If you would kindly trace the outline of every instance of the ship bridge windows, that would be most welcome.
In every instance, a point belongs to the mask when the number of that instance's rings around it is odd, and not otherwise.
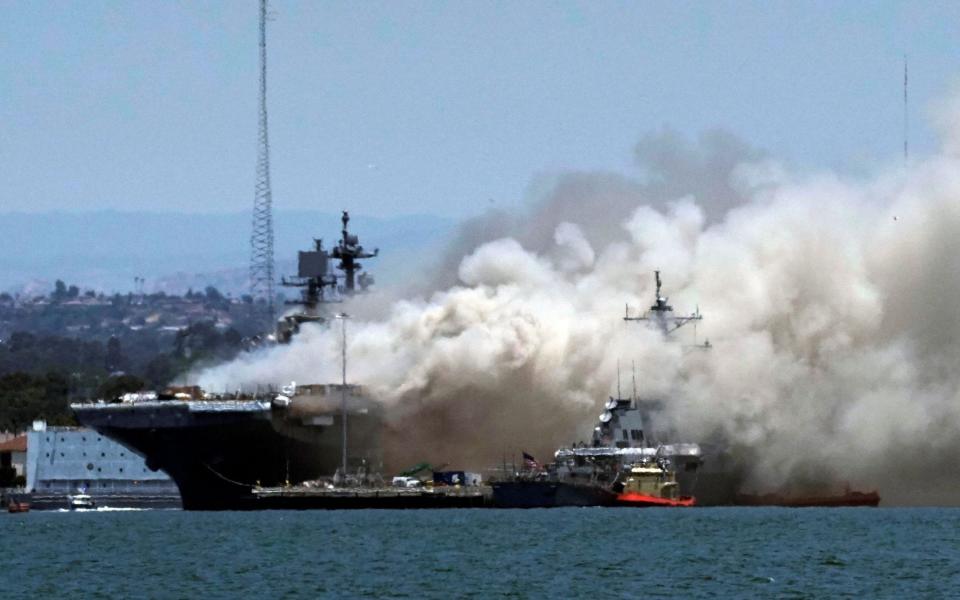
[[[627,428],[622,430],[623,440],[625,440],[625,441],[629,439],[628,435],[629,435]]]

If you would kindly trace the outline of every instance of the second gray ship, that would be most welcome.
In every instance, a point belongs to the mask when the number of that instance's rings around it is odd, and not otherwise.
[[[617,504],[617,494],[632,466],[640,464],[661,464],[675,474],[681,497],[695,497],[698,505],[733,505],[742,478],[741,471],[726,453],[723,445],[676,441],[677,432],[655,427],[655,416],[663,407],[663,401],[655,398],[638,398],[635,390],[631,398],[610,397],[593,430],[591,441],[555,451],[554,462],[542,467],[527,456],[526,469],[493,483],[494,503],[502,507],[612,506]],[[687,316],[676,316],[666,297],[661,294],[662,284],[659,271],[655,273],[656,292],[654,304],[642,316],[631,316],[628,309],[623,317],[625,321],[646,321],[658,328],[665,338],[688,323],[695,324],[703,318],[698,309]],[[707,350],[712,348],[708,340],[699,346],[694,338],[693,348]]]

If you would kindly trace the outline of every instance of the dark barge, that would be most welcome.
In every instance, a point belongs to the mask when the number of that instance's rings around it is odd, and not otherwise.
[[[319,509],[411,509],[465,508],[485,508],[491,506],[489,487],[468,487],[464,488],[450,487],[418,488],[375,487],[333,488],[293,486],[289,487],[255,488],[252,493],[254,498],[252,506],[259,509],[277,509],[296,510]]]

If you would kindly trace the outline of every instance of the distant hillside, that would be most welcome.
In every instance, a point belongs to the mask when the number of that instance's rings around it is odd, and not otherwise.
[[[245,289],[249,247],[250,217],[249,213],[203,214],[175,214],[136,212],[99,211],[86,213],[0,213],[0,234],[5,252],[0,255],[0,290],[16,292],[31,290],[49,291],[57,278],[112,293],[132,291],[135,277],[146,278],[146,290],[180,294],[188,288],[200,289],[211,284],[226,292],[237,293]],[[407,277],[425,257],[428,261],[445,243],[457,224],[453,219],[423,215],[384,218],[353,214],[350,226],[366,248],[381,247],[381,256],[370,263],[370,270],[381,283],[390,283]],[[310,248],[313,237],[322,237],[329,247],[340,236],[340,215],[310,211],[280,211],[275,214],[275,254],[279,276],[293,269],[297,250]]]

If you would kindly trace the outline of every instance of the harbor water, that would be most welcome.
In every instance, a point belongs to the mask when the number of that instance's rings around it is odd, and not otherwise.
[[[589,597],[777,598],[862,597],[950,597],[960,591],[960,509],[803,509],[763,508],[638,509],[571,508],[567,509],[495,510],[191,512],[177,510],[54,512],[0,515],[0,536],[6,549],[0,576],[2,598],[126,598],[503,597],[532,598]]]

